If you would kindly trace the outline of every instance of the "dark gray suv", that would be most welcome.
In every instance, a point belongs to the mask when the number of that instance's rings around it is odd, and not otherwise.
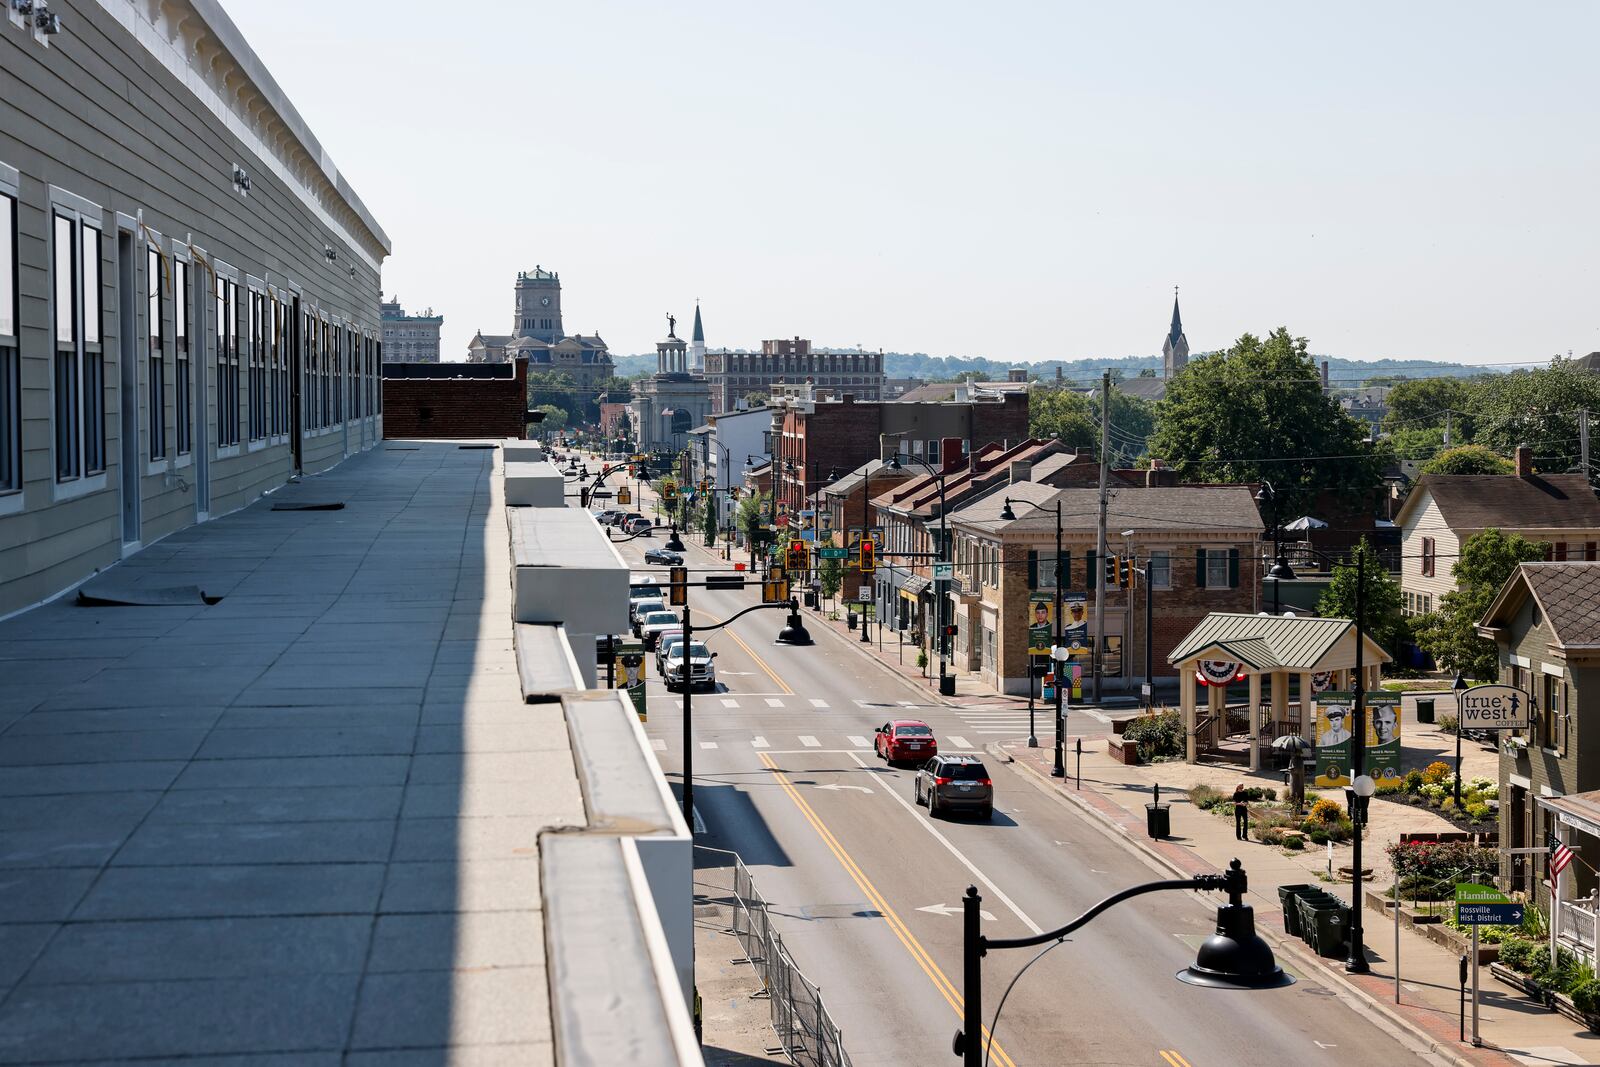
[[[993,784],[985,767],[974,757],[963,755],[940,755],[931,759],[918,771],[915,781],[915,799],[918,804],[927,804],[931,816],[963,810],[976,812],[981,818],[991,818],[993,811]]]

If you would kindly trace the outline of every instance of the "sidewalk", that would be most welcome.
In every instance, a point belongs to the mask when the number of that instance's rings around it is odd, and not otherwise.
[[[1165,763],[1152,766],[1126,766],[1112,760],[1098,737],[1083,753],[1081,789],[1073,778],[1051,779],[1051,748],[1029,749],[1020,741],[991,745],[991,751],[1098,819],[1123,840],[1178,874],[1220,870],[1238,856],[1249,874],[1258,930],[1269,939],[1283,964],[1356,994],[1374,1013],[1405,1029],[1450,1061],[1476,1066],[1503,1065],[1592,1064],[1600,1061],[1600,1037],[1493,979],[1485,966],[1481,971],[1480,1034],[1486,1046],[1477,1050],[1458,1042],[1458,957],[1449,950],[1402,925],[1399,937],[1402,989],[1399,1004],[1395,1004],[1395,930],[1391,919],[1369,908],[1362,913],[1371,975],[1348,976],[1338,961],[1318,959],[1300,941],[1284,935],[1278,886],[1319,881],[1328,867],[1328,850],[1314,846],[1301,853],[1234,838],[1232,820],[1190,806],[1185,790],[1201,783],[1228,793],[1237,782],[1282,788],[1281,778],[1272,772],[1253,775],[1238,767]],[[1383,847],[1403,830],[1454,829],[1442,819],[1426,810],[1374,799],[1362,861],[1374,871],[1369,887],[1383,889],[1392,877]],[[1162,785],[1162,802],[1171,802],[1171,837],[1157,842],[1146,837],[1145,806],[1157,781]],[[1494,756],[1474,749],[1463,764],[1467,776],[1491,770]],[[1436,734],[1421,727],[1407,737],[1408,747],[1426,747]],[[1349,866],[1350,850],[1348,845],[1334,848],[1333,866]],[[1339,880],[1327,887],[1338,896],[1349,896],[1350,882]],[[1077,769],[1069,749],[1067,770]]]

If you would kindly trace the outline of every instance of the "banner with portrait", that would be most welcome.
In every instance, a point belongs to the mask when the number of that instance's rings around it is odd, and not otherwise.
[[[1063,598],[1063,609],[1065,616],[1063,627],[1063,642],[1070,656],[1076,657],[1087,655],[1089,649],[1087,608],[1085,593],[1066,593]]]
[[[1030,599],[1028,610],[1028,651],[1031,656],[1049,656],[1053,642],[1054,622],[1054,596],[1034,594]]]
[[[1367,749],[1363,763],[1367,773],[1373,777],[1378,786],[1397,786],[1402,783],[1401,758],[1401,697],[1399,693],[1379,691],[1366,693],[1365,708]]]
[[[1316,756],[1314,785],[1323,787],[1342,786],[1350,783],[1349,771],[1351,759],[1352,737],[1350,727],[1353,714],[1353,693],[1328,691],[1315,695],[1316,718],[1314,739]]]

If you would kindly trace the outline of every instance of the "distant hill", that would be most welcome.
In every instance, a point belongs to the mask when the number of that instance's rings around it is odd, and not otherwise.
[[[1160,356],[1128,356],[1105,359],[1018,361],[1001,361],[979,356],[931,356],[924,353],[886,352],[884,356],[885,374],[891,378],[918,378],[930,381],[947,381],[972,371],[992,380],[1005,380],[1007,371],[1016,366],[1028,366],[1031,377],[1043,380],[1054,379],[1058,365],[1065,380],[1091,384],[1097,381],[1102,371],[1108,368],[1134,378],[1143,370],[1161,370]],[[1395,360],[1359,361],[1318,354],[1316,361],[1328,361],[1330,381],[1353,386],[1376,377],[1468,377],[1488,372],[1496,372],[1499,368],[1466,365],[1447,361]],[[655,373],[656,357],[654,353],[635,355],[613,355],[618,377],[631,377]],[[836,351],[857,351],[853,347]]]

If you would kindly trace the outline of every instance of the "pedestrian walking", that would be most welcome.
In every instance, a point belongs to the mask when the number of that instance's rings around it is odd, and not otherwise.
[[[1239,783],[1236,787],[1233,796],[1236,836],[1237,840],[1248,840],[1248,834],[1249,816],[1247,795],[1243,784]]]

